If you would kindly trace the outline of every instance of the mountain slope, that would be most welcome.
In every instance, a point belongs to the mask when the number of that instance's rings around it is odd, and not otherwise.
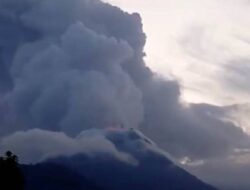
[[[25,190],[35,190],[33,189],[40,190],[105,190],[99,188],[93,183],[88,180],[83,176],[75,172],[64,166],[56,164],[48,163],[41,163],[43,164],[31,165],[23,165],[22,168],[23,173],[25,177]]]
[[[23,170],[27,180],[27,190],[37,189],[38,190],[58,190],[105,190],[163,190],[216,190],[216,189],[204,183],[177,166],[169,160],[164,152],[159,149],[156,145],[138,131],[132,130],[120,130],[115,131],[111,130],[106,133],[106,138],[110,140],[113,144],[120,152],[122,156],[118,159],[116,156],[105,153],[87,154],[80,154],[72,156],[63,156],[48,160],[41,164],[27,166],[23,166]]]

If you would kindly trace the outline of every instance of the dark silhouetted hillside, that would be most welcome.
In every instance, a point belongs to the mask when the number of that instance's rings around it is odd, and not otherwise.
[[[84,153],[68,157],[63,156],[48,160],[42,164],[26,166],[23,166],[23,170],[27,180],[27,190],[105,190],[189,190],[217,190],[211,186],[204,183],[170,161],[164,152],[159,149],[156,145],[136,130],[128,130],[130,131],[117,132],[113,131],[107,134],[107,138],[111,141],[118,151],[123,152],[124,157],[116,157],[115,155],[104,152],[100,152],[90,155]],[[101,189],[97,187],[102,187]]]
[[[31,165],[23,165],[22,168],[23,172],[25,176],[25,190],[105,190],[100,188],[99,188],[94,184],[81,175],[64,166],[56,164],[48,163],[41,163],[43,164]]]

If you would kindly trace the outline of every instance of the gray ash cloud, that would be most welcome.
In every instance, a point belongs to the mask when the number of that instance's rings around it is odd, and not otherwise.
[[[159,77],[146,66],[143,59],[145,55],[143,50],[146,40],[146,36],[142,29],[142,22],[139,14],[129,14],[115,7],[97,0],[27,0],[23,1],[15,0],[0,0],[0,19],[1,23],[0,40],[0,118],[1,151],[11,147],[18,152],[27,151],[23,154],[33,154],[33,149],[25,148],[27,144],[37,140],[37,149],[48,142],[53,137],[59,141],[59,145],[71,147],[71,143],[78,143],[77,138],[83,132],[94,129],[103,129],[111,127],[118,128],[122,127],[139,129],[156,142],[175,158],[189,157],[193,159],[207,159],[211,157],[226,156],[238,148],[249,146],[249,138],[242,130],[229,122],[222,121],[219,114],[210,114],[211,110],[220,110],[221,108],[208,105],[195,105],[183,106],[179,101],[181,90],[177,81],[170,81]],[[34,155],[37,160],[41,159],[41,156]],[[79,153],[78,145],[74,145]]]

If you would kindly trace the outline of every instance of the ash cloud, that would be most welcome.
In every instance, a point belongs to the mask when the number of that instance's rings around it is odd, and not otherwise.
[[[94,129],[85,131],[81,133],[77,136],[73,138],[68,136],[61,132],[57,132],[47,131],[39,129],[34,129],[24,132],[17,132],[9,136],[2,139],[1,146],[3,148],[6,150],[12,150],[18,154],[22,158],[22,162],[27,164],[41,162],[45,161],[50,158],[54,158],[62,156],[66,156],[68,157],[79,154],[83,154],[90,157],[93,157],[97,154],[105,154],[109,155],[118,161],[128,164],[132,165],[136,165],[137,163],[136,159],[131,155],[119,150],[112,141],[111,141],[106,137],[113,131],[105,130],[106,131]],[[115,132],[118,133],[118,131]]]
[[[249,146],[249,138],[241,129],[229,122],[222,121],[219,114],[209,114],[223,108],[207,105],[192,105],[184,106],[179,101],[181,90],[177,81],[170,81],[159,77],[147,68],[143,60],[144,54],[143,49],[146,41],[146,37],[142,30],[141,17],[137,14],[128,14],[118,8],[97,0],[46,0],[42,1],[34,0],[19,1],[15,0],[0,0],[0,18],[2,25],[0,32],[0,80],[0,120],[1,149],[6,149],[7,145],[14,147],[17,142],[24,142],[24,146],[36,137],[40,143],[45,143],[42,151],[48,152],[47,141],[55,143],[56,149],[61,150],[62,145],[68,147],[64,152],[71,154],[81,152],[80,145],[75,145],[75,138],[84,131],[96,128],[101,129],[112,127],[138,128],[176,158],[207,159],[211,157],[226,156],[236,148]],[[43,154],[41,152],[30,161],[40,160]]]
[[[127,72],[123,70],[122,66],[123,62],[132,57],[135,52],[124,39],[109,35],[104,33],[109,28],[102,19],[108,19],[114,15],[108,15],[113,8],[98,1],[83,1],[75,0],[73,1],[39,1],[31,3],[29,1],[17,7],[16,2],[1,2],[2,9],[7,12],[19,22],[21,26],[26,27],[38,35],[32,40],[28,40],[18,39],[12,55],[8,63],[1,64],[9,64],[9,76],[13,85],[9,91],[4,94],[2,108],[7,111],[5,125],[14,125],[21,129],[38,128],[56,131],[64,131],[68,134],[72,135],[76,135],[85,129],[92,128],[100,128],[111,123],[122,124],[135,127],[141,122],[143,109],[141,101],[142,97],[141,93]],[[3,132],[11,132],[18,129],[7,127]],[[96,22],[89,20],[93,17],[96,17]],[[13,124],[9,124],[9,121],[14,122]],[[102,18],[99,14],[103,13]],[[21,8],[18,12],[17,8]]]

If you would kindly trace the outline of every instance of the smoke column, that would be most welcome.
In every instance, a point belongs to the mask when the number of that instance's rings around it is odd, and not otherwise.
[[[87,147],[80,148],[87,144],[96,151],[108,150],[124,161],[133,160],[129,155],[120,154],[115,147],[107,138],[103,129],[117,128],[118,131],[122,127],[139,129],[156,142],[176,158],[182,158],[187,156],[194,159],[203,159],[215,156],[228,154],[236,148],[244,147],[249,144],[248,136],[239,128],[230,123],[220,120],[221,112],[216,115],[207,114],[209,110],[220,110],[220,108],[207,105],[193,105],[183,106],[179,101],[180,87],[177,81],[171,81],[163,79],[152,72],[145,64],[143,60],[144,54],[143,50],[147,36],[143,33],[141,17],[137,14],[129,14],[115,7],[97,0],[0,0],[0,20],[1,24],[0,39],[0,119],[1,152],[10,149],[22,155],[26,161],[34,162],[48,157],[52,154],[73,154],[86,151]],[[97,148],[101,142],[103,147]]]

